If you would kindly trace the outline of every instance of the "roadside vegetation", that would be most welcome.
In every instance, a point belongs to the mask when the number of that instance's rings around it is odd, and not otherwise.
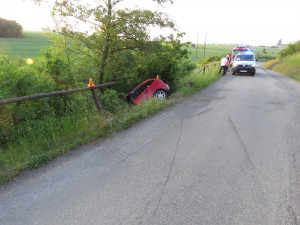
[[[94,103],[90,92],[73,94],[56,97],[43,98],[43,99],[5,105],[0,105],[0,183],[6,182],[25,170],[38,167],[59,156],[67,153],[78,146],[87,143],[96,138],[105,137],[115,132],[121,131],[128,128],[139,121],[152,115],[164,108],[181,100],[184,96],[188,96],[202,89],[207,86],[212,82],[219,78],[218,67],[211,67],[204,75],[200,74],[193,79],[193,85],[184,85],[194,74],[198,72],[199,68],[193,67],[193,71],[186,70],[178,81],[177,85],[171,87],[173,92],[167,100],[150,99],[137,106],[128,104],[122,101],[123,94],[113,89],[105,89],[103,93],[99,95],[104,111],[104,117],[101,117]],[[22,67],[13,63],[18,63],[7,57],[1,57],[0,69],[1,98],[20,96],[36,93],[47,92],[62,89],[62,86],[56,84],[54,80],[46,73],[36,74],[40,67],[38,65],[32,66],[24,64]],[[86,82],[78,83],[74,86],[81,87],[86,87],[88,80],[86,76]],[[5,76],[8,73],[11,77]]]
[[[287,45],[286,49],[281,50],[279,54],[280,56],[279,58],[269,61],[264,64],[264,67],[283,74],[292,78],[298,81],[300,81],[300,41],[295,42],[297,43]]]

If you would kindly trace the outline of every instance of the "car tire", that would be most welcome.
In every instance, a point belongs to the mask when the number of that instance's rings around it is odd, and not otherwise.
[[[251,72],[251,76],[255,76],[255,72]]]
[[[235,72],[232,72],[232,75],[235,75]]]
[[[155,91],[154,96],[158,99],[165,99],[167,97],[167,93],[166,90],[160,89]]]

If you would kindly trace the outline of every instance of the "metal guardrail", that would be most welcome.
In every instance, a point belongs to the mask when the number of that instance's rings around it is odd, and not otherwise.
[[[4,99],[0,99],[0,104],[6,104],[20,102],[24,101],[37,99],[41,98],[54,96],[67,94],[79,92],[86,91],[90,90],[91,91],[97,107],[100,112],[101,115],[102,111],[102,108],[97,94],[96,91],[97,88],[101,88],[111,86],[115,84],[115,82],[109,82],[111,83],[107,83],[93,86],[94,87],[90,87],[75,89],[65,90],[53,92],[43,93],[34,95],[18,97],[14,98]]]

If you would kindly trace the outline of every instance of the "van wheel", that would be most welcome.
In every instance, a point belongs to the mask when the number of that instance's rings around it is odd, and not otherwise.
[[[255,74],[255,72],[251,72],[251,76],[254,76]]]

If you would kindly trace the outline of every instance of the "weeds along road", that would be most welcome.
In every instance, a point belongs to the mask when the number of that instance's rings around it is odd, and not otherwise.
[[[133,225],[138,224],[169,225],[182,224],[186,225],[193,224],[233,224],[254,225],[299,224],[300,199],[299,195],[300,147],[300,87],[299,83],[259,67],[256,77],[226,75],[203,91],[176,105],[134,126],[126,131],[105,139],[100,139],[86,146],[82,147],[42,168],[22,174],[14,181],[0,187],[0,224],[7,225],[90,224]]]

